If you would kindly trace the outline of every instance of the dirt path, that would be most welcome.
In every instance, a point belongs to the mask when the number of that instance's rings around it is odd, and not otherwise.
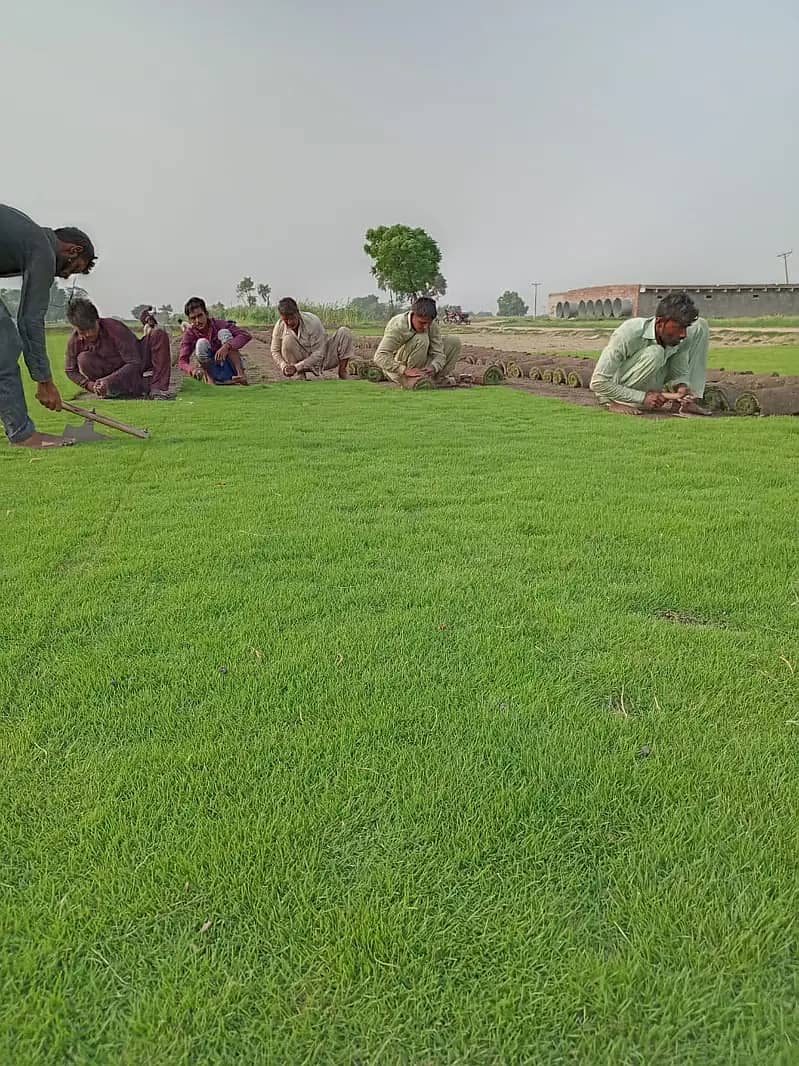
[[[607,343],[610,332],[589,329],[542,329],[468,330],[454,331],[466,345],[489,348],[504,351],[538,354],[544,353],[601,351]],[[732,348],[768,345],[799,346],[799,330],[741,330],[723,328],[710,330],[712,348]]]

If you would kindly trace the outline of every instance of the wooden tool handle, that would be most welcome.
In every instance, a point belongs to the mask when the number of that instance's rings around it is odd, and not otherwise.
[[[96,413],[62,400],[62,408],[65,410],[91,421],[133,436],[142,439],[149,439],[149,432],[145,429],[139,429],[105,416]]]

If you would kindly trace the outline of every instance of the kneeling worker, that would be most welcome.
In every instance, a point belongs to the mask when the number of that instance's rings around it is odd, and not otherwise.
[[[74,299],[67,305],[67,319],[76,328],[67,345],[65,372],[72,382],[102,398],[137,398],[168,399],[171,367],[169,335],[157,326],[140,340],[124,323],[112,318],[101,318],[95,305],[87,299]],[[144,376],[147,371],[153,371],[150,378]]]
[[[405,387],[410,387],[420,378],[430,378],[435,385],[451,384],[450,378],[461,351],[461,340],[453,336],[444,337],[436,320],[437,310],[435,301],[428,297],[418,297],[412,305],[410,312],[400,314],[389,320],[382,339],[373,357],[373,362],[382,369],[388,378]]]
[[[248,383],[239,351],[252,339],[251,334],[237,326],[235,322],[210,317],[204,299],[193,297],[187,301],[184,310],[190,327],[183,333],[180,344],[179,367],[188,375],[212,385],[247,385]]]
[[[280,317],[273,330],[271,344],[272,359],[285,377],[298,376],[304,378],[309,373],[319,376],[323,371],[336,369],[340,378],[347,377],[347,366],[353,352],[353,335],[347,327],[340,327],[329,338],[320,319],[310,312],[302,312],[293,298],[285,297],[278,302],[278,310]]]
[[[685,415],[704,415],[708,413],[695,403],[704,393],[709,344],[708,322],[698,316],[697,309],[688,293],[670,293],[659,302],[654,319],[633,318],[623,324],[613,333],[596,366],[590,385],[598,400],[613,412],[633,415],[662,409]],[[664,392],[675,392],[680,399],[672,402],[664,396]]]

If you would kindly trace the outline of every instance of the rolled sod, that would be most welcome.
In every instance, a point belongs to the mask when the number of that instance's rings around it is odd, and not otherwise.
[[[358,369],[358,377],[363,380],[367,380],[370,368],[374,365],[370,362],[364,361],[360,361]]]
[[[766,416],[781,415],[799,415],[799,384],[779,387],[765,388],[742,392],[738,397],[735,403],[735,410],[737,414]]]
[[[504,374],[501,367],[497,364],[491,364],[483,366],[476,366],[464,368],[458,375],[458,379],[464,383],[470,383],[476,385],[498,385],[502,383],[504,379]]]
[[[567,385],[572,388],[589,388],[591,380],[595,367],[594,362],[586,361],[583,365],[579,366],[576,365],[569,370],[567,376]]]
[[[374,383],[379,383],[388,380],[385,374],[381,368],[375,364],[367,365],[366,374],[366,379]]]
[[[524,375],[523,370],[519,363],[514,360],[510,360],[504,364],[504,372],[506,377],[510,379],[521,379]]]
[[[366,364],[364,360],[360,359],[351,359],[348,365],[348,372],[350,376],[362,378],[364,375],[363,368]]]
[[[703,400],[704,405],[711,411],[722,412],[734,412],[736,403],[741,394],[746,390],[725,379],[719,382],[706,385]]]
[[[552,384],[554,371],[552,367],[547,367],[543,369],[540,380],[545,383]]]

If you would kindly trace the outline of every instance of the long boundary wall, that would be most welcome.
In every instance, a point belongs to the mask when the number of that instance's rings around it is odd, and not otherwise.
[[[594,286],[549,294],[549,314],[551,318],[603,319],[635,316],[652,317],[659,300],[668,293],[686,291],[691,295],[703,317],[724,318],[774,316],[799,316],[799,285],[637,285]]]

